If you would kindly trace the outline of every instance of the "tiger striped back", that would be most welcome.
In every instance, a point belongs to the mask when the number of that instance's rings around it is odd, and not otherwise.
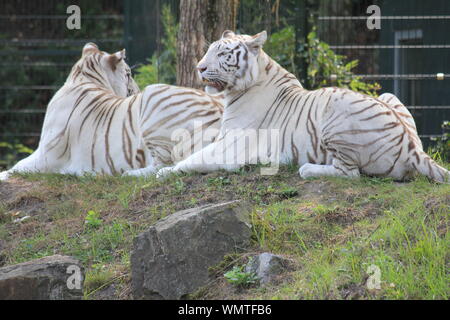
[[[142,115],[142,127],[146,129],[142,133],[146,145],[152,152],[153,158],[158,160],[158,165],[167,165],[175,163],[183,159],[177,157],[178,153],[173,150],[173,141],[171,141],[171,137],[174,130],[185,129],[190,132],[191,138],[187,152],[193,153],[195,149],[203,147],[203,141],[200,135],[194,137],[195,129],[200,133],[208,129],[220,129],[223,106],[219,96],[217,97],[212,96],[202,91],[190,88],[184,88],[162,84],[148,86],[143,93],[143,106],[152,106],[144,111]],[[196,129],[195,122],[202,122]],[[186,148],[186,146],[179,145],[178,148]]]

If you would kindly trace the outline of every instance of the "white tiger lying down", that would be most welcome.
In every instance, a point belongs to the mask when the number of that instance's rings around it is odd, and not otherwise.
[[[236,35],[230,31],[225,31],[221,39],[210,46],[208,51],[198,65],[201,78],[211,87],[225,95],[226,102],[220,135],[215,142],[172,167],[161,169],[157,175],[163,176],[170,172],[184,172],[191,171],[206,172],[221,169],[234,170],[244,164],[235,158],[249,151],[242,135],[235,143],[225,144],[229,135],[235,136],[236,129],[257,130],[264,129],[277,130],[279,134],[279,163],[293,162],[301,166],[299,172],[301,177],[335,176],[358,177],[362,174],[393,178],[398,180],[409,179],[416,171],[438,182],[448,181],[450,173],[438,165],[424,152],[411,114],[395,96],[388,94],[375,98],[345,89],[327,88],[311,91],[305,90],[295,76],[284,69],[261,49],[267,37],[265,31],[254,36]],[[259,148],[256,153],[247,155],[246,162],[270,158],[268,148]],[[229,149],[234,149],[235,162],[212,162],[211,159],[229,159]]]
[[[95,44],[90,43],[84,46],[81,59],[76,63],[62,88],[57,92],[48,105],[38,148],[33,154],[18,163],[10,170],[0,173],[0,179],[5,180],[14,172],[48,172],[80,175],[87,173],[119,174],[131,170],[142,170],[148,173],[163,165],[170,165],[179,160],[174,157],[173,150],[175,146],[179,148],[194,148],[196,143],[202,143],[198,140],[187,139],[183,142],[171,141],[171,135],[175,129],[185,129],[190,135],[194,134],[194,124],[202,122],[203,127],[219,129],[223,110],[223,106],[219,100],[199,90],[166,85],[149,85],[141,94],[131,75],[130,69],[124,60],[126,52],[122,51],[112,54],[100,51]],[[129,171],[130,175],[137,171]]]

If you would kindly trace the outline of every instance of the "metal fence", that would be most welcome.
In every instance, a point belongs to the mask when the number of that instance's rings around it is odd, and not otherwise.
[[[445,120],[450,120],[450,33],[450,0],[391,0],[367,1],[334,0],[332,1],[320,1],[316,11],[315,19],[320,38],[329,43],[334,51],[351,59],[359,59],[359,65],[355,71],[362,79],[380,82],[382,88],[381,92],[391,92],[398,96],[413,114],[421,137],[425,145],[430,145],[430,138],[442,134],[441,124]],[[381,10],[381,28],[370,30],[367,26],[367,8],[375,3]]]
[[[16,0],[0,2],[0,140],[18,140],[27,145],[36,147],[46,107],[53,94],[63,83],[73,65],[80,56],[82,46],[87,42],[92,41],[98,43],[104,50],[117,49],[123,45],[124,29],[123,1],[117,0],[81,1],[51,0]],[[66,11],[71,4],[75,4],[83,8],[82,15],[83,22],[80,30],[70,30],[65,26],[68,15]]]

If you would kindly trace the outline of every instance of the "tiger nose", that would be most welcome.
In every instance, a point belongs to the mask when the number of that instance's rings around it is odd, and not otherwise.
[[[202,73],[207,70],[207,67],[197,67],[197,70],[201,73]]]

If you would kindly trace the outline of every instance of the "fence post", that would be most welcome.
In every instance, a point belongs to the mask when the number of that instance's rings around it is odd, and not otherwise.
[[[305,57],[303,57],[304,50],[307,43],[308,27],[308,9],[306,4],[307,0],[296,0],[297,3],[295,11],[296,12],[295,27],[295,61],[297,76],[304,87],[308,88],[309,86],[307,78],[307,61]]]
[[[125,43],[127,50],[127,54],[130,65],[133,65],[137,63],[146,63],[148,58],[157,50],[158,34],[155,30],[157,30],[159,21],[159,8],[156,6],[154,1],[140,0],[124,0],[124,15]]]

